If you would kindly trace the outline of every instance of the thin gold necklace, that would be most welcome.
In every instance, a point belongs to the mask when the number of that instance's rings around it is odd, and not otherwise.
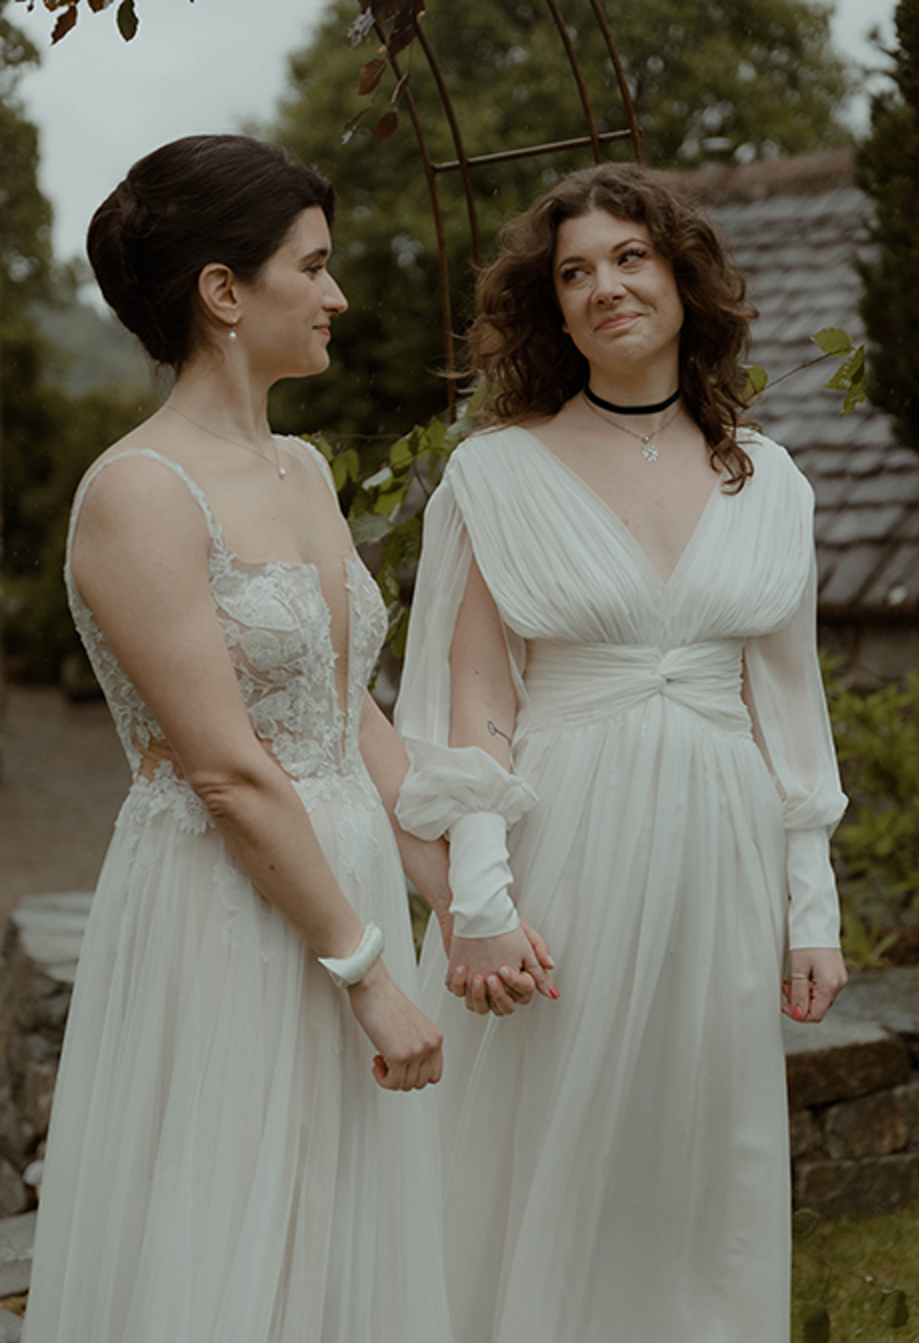
[[[269,459],[251,445],[244,442],[208,428],[171,403],[167,402],[165,407],[177,414],[201,431],[223,440],[242,447],[268,464]],[[271,441],[274,453],[276,471],[280,478],[284,479],[287,474],[287,469],[281,465],[276,442],[272,436]]]
[[[614,420],[591,402],[585,395],[584,404],[600,419],[634,438],[642,443],[641,455],[647,462],[652,463],[657,461],[660,454],[653,440],[674,420],[681,410],[681,403],[677,404],[673,411],[649,434],[641,434]]]

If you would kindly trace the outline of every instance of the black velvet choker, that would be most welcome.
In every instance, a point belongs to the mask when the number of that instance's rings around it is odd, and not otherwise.
[[[650,404],[622,406],[601,398],[592,392],[588,384],[584,389],[584,395],[592,404],[614,414],[625,415],[644,415],[656,413],[665,410],[676,402],[680,395],[680,388],[667,398],[659,402]]]

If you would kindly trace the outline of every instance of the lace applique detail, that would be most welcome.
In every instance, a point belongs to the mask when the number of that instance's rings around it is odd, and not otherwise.
[[[160,762],[151,778],[139,774],[135,779],[122,813],[142,811],[145,819],[169,812],[182,832],[192,834],[202,834],[215,827],[204,803],[194,792],[187,781],[178,777],[171,761]]]
[[[359,728],[365,690],[375,667],[387,631],[387,615],[378,587],[359,558],[355,556],[345,563],[345,578],[350,600],[350,611],[348,703],[349,753],[353,757],[359,754]]]
[[[255,733],[268,744],[282,767],[295,781],[330,773],[358,773],[361,699],[386,634],[385,610],[377,586],[356,555],[342,561],[349,602],[346,705],[339,705],[335,682],[336,651],[331,638],[331,618],[316,565],[275,562],[253,563],[240,560],[227,546],[220,525],[201,490],[179,465],[152,451],[136,449],[122,454],[154,458],[179,475],[203,511],[211,537],[209,568],[214,603]],[[71,562],[73,536],[82,501],[95,473],[89,475],[74,504],[65,573],[74,619],[108,703],[135,777],[146,747],[164,735],[143,700],[123,672],[90,611],[73,584]],[[196,833],[206,813],[187,795],[177,812]]]
[[[381,916],[378,898],[379,883],[377,877],[382,856],[382,845],[374,833],[374,818],[368,807],[348,800],[343,807],[339,822],[339,855],[342,865],[354,880],[358,889],[371,893],[371,917],[378,921]]]
[[[288,929],[287,923],[279,913],[254,886],[242,868],[231,859],[221,857],[215,864],[213,874],[214,887],[223,909],[228,913],[221,936],[221,944],[235,950],[258,945],[263,962],[270,963],[277,961],[282,954],[282,945]]]

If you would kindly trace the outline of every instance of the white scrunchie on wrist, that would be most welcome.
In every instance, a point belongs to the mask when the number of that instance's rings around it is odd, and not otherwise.
[[[382,931],[375,923],[367,923],[362,938],[356,950],[350,956],[342,958],[317,958],[328,972],[336,988],[347,988],[361,981],[384,950],[384,940]]]
[[[493,937],[512,931],[519,926],[519,916],[508,890],[513,881],[506,845],[507,822],[499,813],[481,812],[463,815],[449,827],[450,857],[450,883],[453,899],[450,907],[455,935],[467,938]]]

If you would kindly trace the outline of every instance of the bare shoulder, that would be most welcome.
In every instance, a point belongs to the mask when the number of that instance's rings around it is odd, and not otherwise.
[[[77,498],[91,479],[94,483],[93,493],[108,492],[113,488],[112,481],[127,481],[137,472],[144,473],[143,466],[133,465],[112,470],[112,464],[123,459],[126,463],[139,464],[152,459],[147,455],[153,453],[167,457],[171,455],[168,435],[160,425],[159,411],[113,443],[96,458],[84,474],[77,489]],[[147,469],[146,474],[151,477],[152,472]],[[98,478],[98,489],[95,483]]]
[[[559,419],[559,414],[549,416],[528,417],[517,422],[517,427],[524,429],[530,432],[537,433],[543,432],[553,427]]]
[[[274,437],[276,441],[301,460],[314,463],[325,471],[329,469],[328,461],[322,451],[310,438],[293,435],[276,435]]]
[[[321,479],[324,486],[328,486],[336,501],[338,496],[330,463],[321,449],[310,438],[287,435],[274,435],[274,440],[281,450],[286,452],[306,471],[306,478],[313,481]]]
[[[557,452],[579,437],[579,428],[576,417],[571,412],[572,402],[567,402],[556,414],[527,417],[518,422],[518,427],[537,438],[545,445]]]
[[[75,534],[75,555],[94,549],[96,544],[116,543],[120,550],[140,550],[152,545],[159,549],[165,546],[198,549],[209,544],[209,530],[201,508],[190,491],[180,465],[166,454],[151,446],[147,437],[128,435],[101,454],[85,474],[76,495],[78,511]]]

